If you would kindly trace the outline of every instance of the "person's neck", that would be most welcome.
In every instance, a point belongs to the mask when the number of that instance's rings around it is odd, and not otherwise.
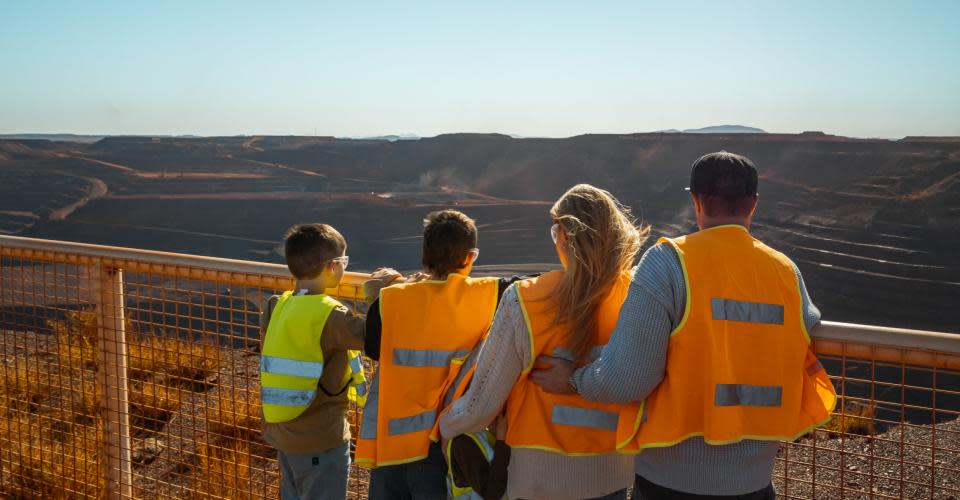
[[[312,279],[297,279],[295,286],[294,291],[298,293],[302,290],[306,290],[305,294],[323,294],[327,288],[323,285],[325,281],[322,276]]]
[[[737,225],[743,227],[749,231],[751,221],[748,219],[730,217],[728,218],[719,217],[717,218],[711,218],[702,220],[699,228],[701,230],[709,229],[715,227],[727,225]]]

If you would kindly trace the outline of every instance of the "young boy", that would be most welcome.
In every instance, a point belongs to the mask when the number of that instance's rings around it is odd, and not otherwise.
[[[402,284],[383,289],[378,300],[373,303],[367,317],[366,354],[379,362],[378,371],[371,389],[371,400],[364,413],[356,452],[357,464],[372,467],[369,494],[370,500],[385,500],[397,498],[416,498],[420,500],[447,500],[447,468],[435,426],[437,417],[445,406],[444,396],[451,384],[455,385],[468,354],[477,346],[488,329],[501,293],[512,280],[493,278],[472,278],[468,276],[478,253],[476,224],[466,215],[456,210],[442,210],[428,215],[424,221],[422,264],[428,278],[419,282]]]
[[[262,352],[260,367],[262,408],[264,420],[264,440],[277,449],[281,476],[281,496],[283,500],[306,499],[345,499],[350,461],[349,448],[350,433],[346,415],[350,399],[362,405],[367,394],[359,352],[364,346],[365,319],[354,315],[344,306],[323,292],[339,284],[348,263],[345,239],[337,230],[327,224],[301,224],[290,229],[285,236],[285,255],[288,268],[296,279],[295,289],[270,298],[261,318]],[[396,272],[383,280],[384,284],[396,276]]]

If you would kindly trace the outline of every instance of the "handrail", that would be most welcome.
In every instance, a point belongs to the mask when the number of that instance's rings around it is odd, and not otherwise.
[[[97,264],[115,267],[130,272],[145,272],[165,276],[211,280],[233,285],[257,286],[281,289],[291,288],[293,279],[285,265],[259,262],[109,246],[13,236],[0,236],[0,256],[25,258],[34,260],[71,263],[80,265]],[[364,300],[362,285],[371,276],[363,273],[346,272],[338,288],[327,292],[348,300]]]
[[[214,280],[227,284],[286,288],[291,286],[292,278],[284,265],[251,261],[61,241],[13,236],[0,236],[0,256],[20,257],[38,260],[86,264],[97,263],[135,272],[146,272],[169,276]],[[937,352],[939,359],[914,355],[912,362],[930,362],[937,366],[955,368],[960,367],[960,334],[927,331],[823,321],[811,334],[819,352],[851,355],[851,348],[862,354],[868,350],[916,350]],[[370,274],[347,272],[338,288],[328,292],[342,298],[354,300],[364,300],[362,284],[370,278]],[[901,355],[889,361],[904,361]]]

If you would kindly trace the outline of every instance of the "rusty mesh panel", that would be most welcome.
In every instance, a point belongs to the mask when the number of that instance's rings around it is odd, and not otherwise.
[[[774,472],[774,483],[781,497],[802,499],[813,498],[960,498],[960,419],[960,372],[950,369],[840,355],[819,355],[827,370],[841,398],[829,423],[795,442],[781,444]],[[906,359],[910,349],[900,349],[899,357]]]
[[[104,493],[101,453],[104,437],[104,425],[99,406],[104,387],[98,377],[97,327],[88,297],[94,293],[84,267],[62,263],[36,261],[13,257],[0,257],[0,411],[0,497],[25,498],[55,497],[96,498]]]

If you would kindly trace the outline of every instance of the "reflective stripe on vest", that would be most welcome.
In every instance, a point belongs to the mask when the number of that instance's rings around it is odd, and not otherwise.
[[[323,369],[323,362],[306,361],[265,355],[261,357],[260,372],[320,379]]]
[[[312,401],[316,394],[316,390],[307,390],[287,389],[272,387],[265,387],[261,389],[261,396],[262,404],[266,404],[284,406],[306,406]]]
[[[359,439],[376,439],[377,434],[378,397],[379,393],[378,388],[379,372],[374,377],[369,396],[362,415]]]
[[[379,302],[382,330],[379,362],[375,385],[370,394],[370,407],[364,412],[355,456],[357,464],[372,467],[408,463],[427,457],[431,443],[438,438],[437,419],[444,406],[446,391],[458,378],[468,355],[488,330],[496,309],[498,286],[498,278],[470,278],[460,274],[452,274],[444,281],[425,281],[395,285],[382,289]]]
[[[616,432],[620,421],[625,419],[633,423],[640,409],[634,405],[607,404],[588,401],[577,395],[559,395],[546,393],[535,386],[526,376],[536,363],[537,355],[549,353],[554,356],[576,361],[573,352],[565,345],[566,333],[565,328],[552,325],[556,312],[552,304],[553,293],[564,277],[563,271],[554,271],[517,284],[518,298],[526,321],[531,347],[531,357],[507,400],[507,443],[510,447],[537,449],[571,456],[609,454],[616,451]],[[596,310],[597,332],[587,359],[599,357],[615,326],[632,278],[630,272],[623,272],[611,286],[609,292]]]
[[[469,354],[469,350],[440,350],[418,349],[401,349],[395,348],[393,351],[393,364],[397,366],[416,367],[441,367],[448,366],[453,359],[465,357]]]
[[[618,422],[618,413],[614,412],[569,406],[555,405],[552,410],[551,422],[555,424],[562,425],[591,428],[609,431],[616,431]]]
[[[805,311],[796,268],[788,258],[753,238],[743,226],[718,226],[673,240],[662,238],[658,244],[671,246],[682,268],[686,293],[684,313],[668,341],[665,377],[641,405],[643,413],[634,423],[621,421],[616,436],[621,451],[634,453],[646,448],[672,446],[697,435],[710,445],[726,445],[744,440],[792,441],[827,421],[837,400],[833,385],[812,351],[804,320]]]
[[[746,322],[775,324],[782,325],[784,321],[784,305],[770,304],[718,298],[711,299],[712,318],[716,320],[739,321]]]
[[[388,424],[388,429],[389,435],[393,436],[407,434],[414,432],[431,429],[435,423],[437,412],[436,410],[429,410],[418,414],[406,417],[389,419]]]
[[[778,386],[765,386],[742,384],[717,384],[715,391],[715,406],[781,406],[781,401],[783,389]]]

